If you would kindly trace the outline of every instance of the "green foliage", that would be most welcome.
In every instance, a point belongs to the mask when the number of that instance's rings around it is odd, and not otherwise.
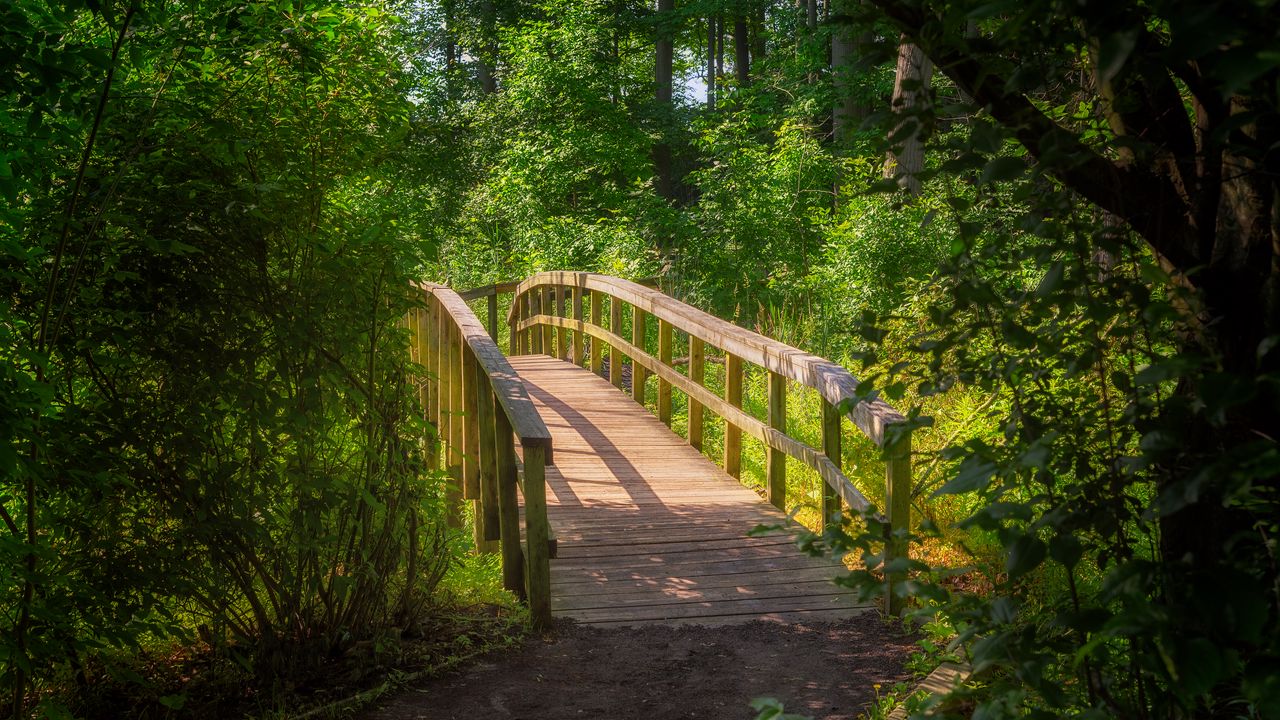
[[[401,320],[410,305],[402,292],[419,260],[412,236],[398,223],[392,179],[403,181],[410,103],[397,48],[399,24],[377,5],[215,4],[181,15],[165,4],[51,9],[34,2],[6,5],[6,88],[3,119],[8,205],[4,227],[3,414],[8,439],[0,456],[0,502],[8,526],[0,543],[0,589],[4,607],[0,677],[20,704],[24,690],[51,691],[62,673],[83,680],[95,660],[171,637],[221,648],[267,677],[306,665],[379,631],[413,624],[445,568],[438,482],[425,474],[418,453],[427,431],[414,417]]]

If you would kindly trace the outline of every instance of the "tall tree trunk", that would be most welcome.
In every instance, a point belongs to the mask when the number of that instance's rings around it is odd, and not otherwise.
[[[832,137],[837,146],[843,145],[860,119],[856,117],[857,108],[852,91],[852,80],[853,46],[852,29],[843,12],[845,8],[843,4],[835,8],[835,21],[831,36],[831,63],[833,87],[835,99],[832,115]]]
[[[913,195],[919,195],[921,187],[918,176],[924,167],[924,137],[923,114],[927,109],[929,101],[929,89],[932,73],[932,64],[919,47],[906,41],[905,35],[900,45],[892,104],[892,111],[900,118],[890,136],[892,148],[887,155],[883,177],[894,178]]]
[[[750,82],[749,70],[750,66],[749,45],[746,16],[742,14],[737,14],[734,20],[734,28],[735,68],[738,87],[743,88],[748,86]]]
[[[708,109],[714,111],[716,106],[716,70],[715,66],[716,52],[716,19],[714,15],[707,18],[706,71],[706,82],[707,104]]]
[[[674,0],[657,0],[658,22],[658,30],[655,46],[655,65],[656,99],[662,113],[667,114],[672,110],[673,40],[674,29],[671,25],[674,18]],[[673,176],[670,145],[664,138],[655,145],[653,150],[656,180],[656,189],[660,197],[670,200],[675,196],[675,184]]]
[[[716,22],[716,49],[715,74],[717,78],[723,76],[724,70],[724,38],[725,34],[724,29],[724,18],[718,14]]]
[[[811,35],[816,30],[818,17],[817,6],[817,0],[807,0],[806,7],[806,26]]]
[[[753,11],[751,29],[752,40],[751,49],[751,62],[752,68],[758,77],[758,66],[764,59],[766,55],[765,27],[766,23],[766,16],[765,5],[761,2],[756,2]]]
[[[482,91],[486,96],[496,92],[496,83],[495,74],[497,55],[497,48],[495,11],[493,0],[483,0],[480,7],[481,17],[481,46],[479,50],[479,79]]]

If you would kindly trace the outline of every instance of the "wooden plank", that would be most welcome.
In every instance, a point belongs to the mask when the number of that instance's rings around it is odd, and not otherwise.
[[[496,404],[491,387],[488,383],[488,377],[477,363],[474,368],[478,397],[477,408],[477,422],[479,451],[480,500],[477,521],[481,528],[479,548],[482,552],[491,553],[498,551],[501,534],[500,502],[497,475],[497,456],[495,418]]]
[[[887,480],[886,484],[887,492],[886,502],[890,533],[890,538],[886,544],[885,552],[886,562],[902,557],[907,557],[908,547],[906,536],[910,528],[910,498],[912,485],[910,460],[911,446],[911,435],[904,432],[887,450],[888,456],[886,466]],[[900,615],[904,607],[904,598],[897,596],[896,588],[905,578],[905,573],[898,572],[888,574],[886,588],[886,609],[889,615]]]
[[[710,602],[693,602],[631,607],[614,607],[579,610],[563,613],[581,622],[664,620],[705,616],[754,614],[798,610],[847,609],[861,608],[867,606],[854,600],[847,592],[836,591],[828,594],[799,597],[729,600]]]
[[[811,623],[831,623],[844,621],[875,610],[869,606],[854,608],[780,611],[742,615],[703,616],[688,618],[671,618],[648,621],[627,620],[619,621],[590,621],[583,624],[602,629],[611,628],[656,625],[672,627],[682,626],[717,627],[740,624],[746,622],[765,622],[791,625]]]
[[[463,344],[461,348],[460,385],[462,389],[462,405],[464,414],[462,418],[462,473],[464,493],[465,498],[476,500],[480,499],[479,449],[478,402],[482,390],[477,386],[479,366],[469,345]],[[480,523],[476,523],[474,528],[477,549],[483,539]],[[487,392],[487,383],[483,392]]]
[[[530,614],[535,627],[546,628],[551,622],[550,557],[550,538],[545,491],[545,448],[537,446],[523,448],[524,483],[522,487],[525,505],[526,523],[525,566]]]
[[[552,606],[575,614],[571,607],[598,613],[590,622],[676,622],[691,618],[720,618],[712,622],[741,622],[785,613],[854,612],[852,595],[828,581],[845,570],[836,559],[808,557],[797,549],[789,531],[760,537],[747,537],[747,531],[758,525],[785,526],[787,517],[736,482],[641,407],[596,374],[545,356],[525,356],[511,360],[555,440],[558,464],[545,470],[547,517],[557,529],[558,558],[550,562]],[[815,599],[810,589],[834,594],[836,606],[795,607]],[[651,611],[673,601],[692,609]],[[715,600],[689,595],[690,588],[709,593]],[[738,597],[751,598],[757,605],[742,605]]]
[[[520,522],[521,509],[517,499],[517,466],[513,430],[506,413],[496,412],[494,419],[496,455],[496,470],[498,483],[503,586],[523,600],[527,597],[524,580]]]

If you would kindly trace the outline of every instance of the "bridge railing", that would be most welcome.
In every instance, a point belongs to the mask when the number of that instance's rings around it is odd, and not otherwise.
[[[418,387],[421,404],[440,441],[439,457],[430,447],[427,460],[433,466],[441,461],[450,478],[447,502],[449,524],[460,527],[462,502],[470,499],[474,510],[473,530],[478,551],[501,551],[504,586],[528,602],[535,625],[544,626],[550,622],[550,559],[554,547],[546,511],[545,466],[553,463],[551,435],[515,371],[467,304],[455,291],[437,284],[418,283],[414,288],[424,302],[407,317],[412,358],[427,370],[427,380]],[[517,489],[524,497],[525,541],[522,545]],[[522,448],[523,473],[515,451],[516,440]]]
[[[766,480],[769,502],[786,510],[786,457],[796,458],[822,477],[821,523],[839,522],[841,503],[863,512],[871,505],[842,471],[841,424],[845,417],[884,452],[886,460],[886,507],[881,518],[889,528],[885,541],[885,563],[906,555],[906,533],[909,526],[911,475],[911,438],[903,416],[883,401],[862,401],[857,394],[858,379],[837,364],[727,322],[638,283],[599,274],[575,272],[543,272],[516,284],[507,320],[512,354],[549,354],[581,365],[587,357],[591,371],[601,374],[607,354],[609,379],[616,387],[623,388],[623,359],[631,361],[630,392],[643,405],[646,372],[658,376],[657,416],[671,425],[673,387],[688,397],[688,442],[701,450],[705,408],[719,415],[726,423],[723,466],[730,475],[740,478],[743,432],[765,444]],[[786,434],[788,381],[814,389],[822,399],[822,449],[815,448]],[[755,418],[742,408],[744,363],[756,364],[768,372],[767,423]],[[724,398],[704,386],[707,345],[722,351],[726,365]],[[689,351],[687,376],[672,365],[673,332],[687,333]],[[893,589],[904,577],[896,570],[886,575],[886,610],[897,615],[902,602]],[[652,317],[658,323],[656,356],[647,350],[647,324]],[[624,312],[631,315],[631,340],[621,336]]]

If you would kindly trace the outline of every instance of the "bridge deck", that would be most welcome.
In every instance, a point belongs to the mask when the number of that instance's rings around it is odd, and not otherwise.
[[[780,524],[786,516],[761,500],[606,380],[572,364],[542,355],[510,357],[553,437],[555,467],[547,467],[548,515],[558,542],[558,557],[551,564],[553,613],[597,625],[698,623],[719,624],[765,619],[785,621],[842,619],[869,609],[830,580],[840,569],[836,562],[808,557],[796,549],[788,533],[748,538],[746,532],[760,524]]]

